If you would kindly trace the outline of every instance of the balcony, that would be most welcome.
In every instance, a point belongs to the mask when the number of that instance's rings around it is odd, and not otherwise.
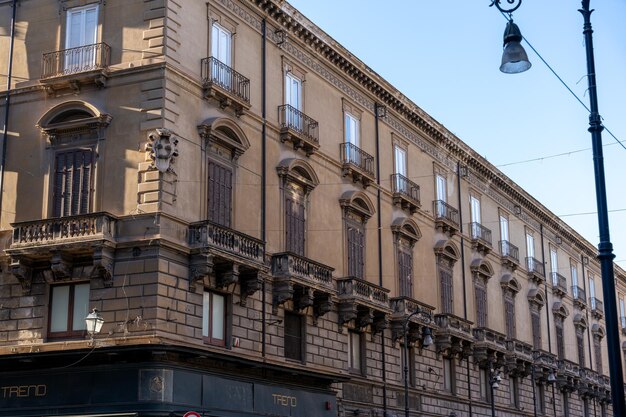
[[[263,241],[210,221],[206,221],[189,225],[189,243],[191,247],[191,255],[190,270],[192,283],[201,282],[206,286],[217,288],[225,288],[237,282],[240,286],[241,304],[245,305],[247,297],[253,294],[260,289],[262,282],[262,274],[266,273],[268,269],[264,264],[265,252],[265,246]],[[191,291],[195,290],[195,286],[191,284]]]
[[[622,335],[626,336],[626,316],[620,316],[620,326]]]
[[[590,297],[589,300],[589,304],[591,309],[591,313],[593,317],[597,319],[601,319],[604,315],[604,309],[603,302],[599,299],[595,297]]]
[[[519,265],[519,248],[508,241],[504,240],[499,241],[499,246],[501,257],[501,261],[503,265],[509,267],[512,271],[516,270]]]
[[[563,297],[567,294],[567,281],[565,277],[560,274],[556,272],[551,272],[551,277],[553,292],[556,295]]]
[[[506,365],[506,369],[512,376],[521,377],[526,377],[530,372],[533,361],[533,350],[531,345],[516,339],[508,339],[506,342],[506,351],[505,355]]]
[[[473,354],[474,362],[480,367],[484,368],[488,367],[492,364],[497,367],[503,366],[505,363],[505,354],[507,350],[506,343],[506,336],[500,333],[485,327],[471,329],[474,337]]]
[[[579,365],[570,361],[566,360],[558,360],[558,366],[557,379],[556,384],[559,389],[564,392],[574,392],[577,388],[579,384],[580,378],[580,370]]]
[[[434,315],[437,331],[435,337],[435,343],[437,354],[441,354],[445,357],[450,358],[455,357],[462,359],[469,357],[472,354],[474,339],[471,329],[471,322],[449,313],[444,313]]]
[[[339,307],[339,325],[342,326],[347,322],[354,321],[355,328],[359,329],[363,329],[371,324],[371,329],[374,334],[379,332],[386,328],[388,323],[388,316],[391,312],[388,295],[389,290],[355,277],[346,277],[337,279]]]
[[[99,87],[105,87],[107,78],[107,70],[110,64],[110,47],[104,42],[45,53],[42,58],[42,73],[40,82],[45,88],[48,94],[52,94],[59,90],[72,89],[76,94],[80,92],[81,87],[90,84]]]
[[[542,284],[545,279],[545,268],[543,263],[533,257],[526,257],[526,264],[527,272],[529,280],[534,282],[538,285]]]
[[[392,312],[390,326],[392,334],[392,340],[396,341],[404,337],[404,324],[408,317],[411,316],[407,325],[409,343],[415,344],[423,341],[423,331],[426,327],[432,330],[436,327],[434,322],[433,315],[434,307],[421,303],[409,297],[402,296],[389,299]]]
[[[571,287],[572,291],[572,296],[574,303],[574,305],[580,308],[580,309],[584,309],[586,306],[586,294],[584,289],[576,285],[575,285]]]
[[[352,143],[346,142],[340,144],[340,154],[342,165],[342,174],[344,177],[350,175],[352,178],[353,182],[361,182],[365,188],[372,182],[375,180],[374,167],[374,157],[365,152]]]
[[[92,213],[89,214],[42,220],[22,222],[12,224],[13,230],[12,243],[6,252],[11,258],[11,271],[19,281],[25,294],[30,293],[33,272],[35,269],[43,271],[44,278],[49,282],[66,279],[79,275],[83,278],[102,278],[106,286],[112,285],[113,253],[116,240],[116,218],[107,213]]]
[[[308,116],[291,105],[283,105],[278,107],[279,115],[280,139],[283,142],[291,142],[295,150],[301,149],[309,156],[315,153],[319,147],[319,123]]]
[[[232,108],[237,116],[241,115],[250,108],[250,81],[245,77],[227,65],[213,57],[209,57],[201,60],[201,75],[205,98],[212,98],[218,101],[221,109],[229,107]]]
[[[407,211],[411,214],[415,213],[420,207],[420,186],[401,174],[391,174],[391,180],[393,195],[393,204],[400,206],[402,209]]]
[[[477,222],[473,222],[469,224],[470,228],[470,235],[472,246],[476,251],[486,254],[490,252],[492,247],[492,243],[491,230],[485,227]]]
[[[459,211],[442,200],[435,200],[433,203],[433,211],[435,219],[435,227],[442,232],[450,235],[451,236],[455,234],[459,231]]]
[[[312,305],[315,320],[328,312],[332,309],[332,298],[336,293],[332,276],[333,268],[316,262],[290,252],[285,252],[272,255],[271,268],[273,279],[273,307],[275,312],[279,306],[292,299],[295,310],[300,311]]]

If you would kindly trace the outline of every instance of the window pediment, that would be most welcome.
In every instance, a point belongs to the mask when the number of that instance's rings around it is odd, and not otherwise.
[[[489,262],[485,262],[481,259],[476,259],[470,264],[470,269],[472,273],[475,278],[481,278],[486,281],[492,277],[494,273],[493,268]]]
[[[226,149],[230,152],[230,158],[236,160],[241,155],[250,147],[250,143],[244,132],[233,120],[226,118],[211,118],[206,120],[201,124],[197,126],[198,132],[201,138],[205,140],[207,144],[214,144]]]
[[[370,199],[362,192],[358,191],[348,191],[343,194],[339,200],[340,204],[346,215],[351,214],[355,214],[363,218],[364,222],[368,220],[375,212],[374,206]]]
[[[294,158],[289,158],[281,161],[276,168],[278,174],[282,179],[284,184],[293,183],[302,187],[305,193],[308,193],[314,189],[319,183],[319,179],[311,166],[306,161]]]
[[[411,246],[416,242],[422,237],[421,231],[415,221],[409,218],[402,217],[397,219],[392,223],[391,228],[392,232],[397,239],[403,239],[409,242]]]
[[[541,291],[537,289],[530,289],[527,296],[529,303],[533,304],[540,308],[544,306],[545,304],[545,296],[542,291]]]
[[[553,305],[552,310],[554,315],[563,319],[569,316],[569,310],[560,302],[555,302]]]

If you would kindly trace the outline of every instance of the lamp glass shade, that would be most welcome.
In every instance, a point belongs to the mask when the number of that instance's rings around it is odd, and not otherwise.
[[[104,322],[104,320],[95,308],[93,310],[85,319],[86,327],[87,331],[91,336],[100,332]]]
[[[520,73],[529,69],[533,65],[529,62],[527,54],[519,41],[509,41],[504,47],[500,69],[501,72],[511,74]]]
[[[552,383],[556,382],[557,379],[555,373],[552,371],[550,371],[548,375],[547,380],[548,383]]]
[[[425,347],[432,345],[433,341],[431,329],[427,327],[425,327],[423,331],[423,335],[422,346]]]

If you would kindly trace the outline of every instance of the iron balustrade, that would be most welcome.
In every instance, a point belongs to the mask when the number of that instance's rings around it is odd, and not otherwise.
[[[420,188],[417,184],[410,180],[402,174],[392,174],[391,177],[392,187],[393,193],[398,193],[402,195],[420,205]]]
[[[545,271],[544,264],[535,258],[533,257],[526,257],[526,264],[528,272],[543,276]]]
[[[560,290],[564,293],[567,293],[567,278],[562,275],[556,272],[551,272],[551,278],[553,286],[554,287]]]
[[[471,222],[470,225],[471,238],[474,240],[477,239],[481,240],[491,246],[492,244],[491,230],[477,222]]]
[[[604,310],[603,302],[599,299],[595,297],[590,297],[589,299],[591,310],[598,313],[603,314]]]
[[[43,54],[42,63],[42,79],[62,76],[74,74],[106,68],[110,65],[110,47],[105,43],[97,43],[88,45],[56,51]]]
[[[620,316],[620,322],[623,334],[624,333],[626,332],[626,316]]]
[[[437,220],[443,219],[455,225],[459,226],[459,215],[458,210],[453,207],[442,200],[435,200],[433,204],[434,204],[434,212]]]
[[[264,262],[265,247],[263,241],[227,227],[208,221],[206,221],[200,224],[190,225],[190,244],[199,244],[220,249],[232,254],[238,255],[244,258],[255,261],[260,263]]]
[[[586,294],[584,289],[579,286],[576,285],[572,286],[572,295],[574,300],[583,303],[585,303],[586,298]]]
[[[517,263],[519,262],[519,248],[508,241],[504,240],[500,240],[502,241],[499,241],[500,251],[501,255],[512,259]]]
[[[66,217],[34,221],[22,222],[13,224],[12,248],[22,246],[27,246],[35,244],[45,244],[63,242],[70,242],[78,240],[91,240],[106,237],[113,237],[115,229],[115,220],[112,216],[102,213],[90,213],[92,214],[70,216]]]
[[[344,164],[350,164],[354,165],[371,176],[374,177],[374,157],[370,155],[350,142],[340,143],[341,159]]]
[[[296,132],[300,135],[317,144],[319,143],[318,122],[311,118],[301,111],[290,105],[286,104],[278,107],[279,111],[279,124],[282,130],[284,128],[290,129]]]
[[[250,80],[230,67],[214,57],[208,57],[201,60],[201,77],[204,85],[214,84],[218,86],[224,90],[248,104],[250,103]]]

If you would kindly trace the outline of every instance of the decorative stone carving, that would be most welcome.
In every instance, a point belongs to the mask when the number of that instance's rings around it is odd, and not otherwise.
[[[32,285],[32,277],[33,271],[31,266],[24,263],[23,261],[12,259],[10,266],[11,273],[17,278],[22,287],[22,291],[24,295],[29,295],[31,291]]]
[[[148,135],[149,143],[146,144],[145,149],[149,154],[149,156],[152,161],[152,168],[157,170],[162,173],[169,172],[174,172],[172,165],[178,155],[178,150],[177,148],[178,140],[172,136],[171,130],[166,129],[157,129]]]
[[[111,287],[113,284],[113,278],[114,260],[113,249],[105,247],[101,247],[94,250],[93,259],[93,263],[94,269],[92,273],[92,277],[102,278],[104,287]]]

